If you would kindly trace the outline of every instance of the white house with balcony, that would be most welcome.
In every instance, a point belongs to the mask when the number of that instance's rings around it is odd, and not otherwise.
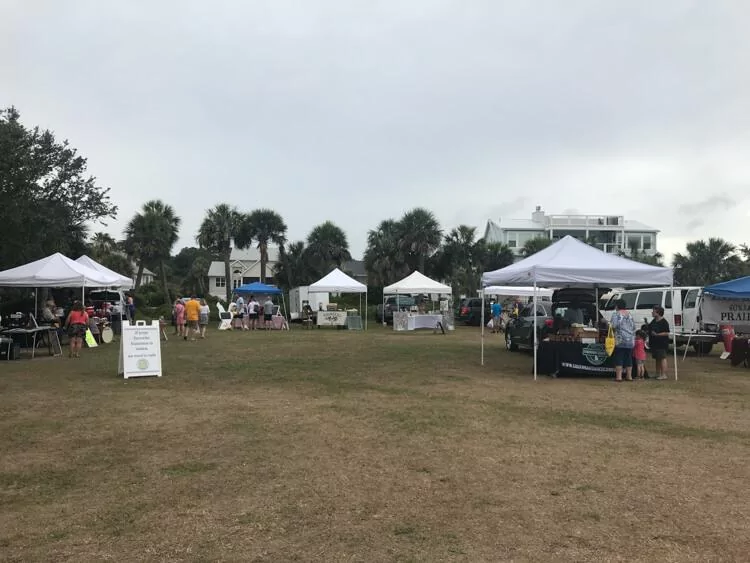
[[[225,299],[227,284],[234,289],[244,284],[260,281],[261,274],[260,257],[260,250],[254,246],[246,249],[233,248],[230,255],[230,280],[226,279],[224,261],[212,261],[208,272],[209,294],[215,297]],[[266,283],[274,285],[274,271],[279,258],[279,248],[268,246],[268,261],[266,265]]]
[[[622,216],[614,215],[547,215],[538,205],[529,219],[510,219],[488,220],[484,236],[487,242],[502,243],[507,244],[519,258],[525,242],[535,238],[546,238],[555,241],[569,235],[581,240],[585,240],[603,251],[616,254],[621,252],[627,254],[633,249],[651,256],[657,252],[657,238],[658,230],[637,221],[627,220]]]

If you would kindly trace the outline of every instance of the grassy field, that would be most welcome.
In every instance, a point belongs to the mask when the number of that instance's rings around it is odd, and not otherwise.
[[[41,358],[0,364],[0,559],[6,561],[644,561],[738,561],[750,558],[750,371],[731,367],[716,357],[687,358],[678,381],[615,384],[603,379],[531,379],[529,356],[503,351],[500,336],[488,340],[485,368],[480,367],[477,329],[461,329],[450,335],[396,334],[379,328],[365,333],[294,330],[290,333],[211,333],[205,342],[168,341],[163,347],[165,377],[126,381],[116,376],[117,346],[85,350],[81,359]]]

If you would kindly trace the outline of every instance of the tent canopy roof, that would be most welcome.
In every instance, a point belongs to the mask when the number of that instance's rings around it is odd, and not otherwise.
[[[263,295],[278,295],[282,293],[280,289],[274,286],[264,284],[260,282],[255,282],[242,285],[233,290],[236,293],[254,294]]]
[[[569,235],[529,257],[507,267],[491,272],[485,273],[482,277],[483,286],[497,285],[522,286],[536,285],[542,287],[584,287],[601,286],[608,287],[631,286],[670,286],[673,282],[673,269],[644,264],[606,253],[570,236]]]
[[[718,283],[704,288],[704,293],[718,297],[744,299],[750,299],[750,276],[748,276],[729,281]]]
[[[449,294],[453,292],[450,287],[435,281],[429,278],[418,271],[416,271],[405,278],[395,283],[384,288],[383,294],[413,294],[417,293],[444,294]]]
[[[535,295],[534,287],[510,286],[488,286],[483,289],[485,295],[509,296],[530,297]],[[552,297],[554,290],[552,289],[536,288],[536,295],[542,297]]]
[[[118,278],[118,283],[112,285],[119,288],[128,289],[132,288],[134,284],[132,279],[126,276],[120,274],[102,265],[86,255],[83,255],[77,259],[76,262],[106,275],[112,276]]]
[[[96,270],[70,259],[59,253],[56,253],[48,257],[0,272],[0,286],[11,287],[101,287],[118,286],[119,275],[110,275]]]
[[[367,286],[355,280],[336,267],[335,269],[318,281],[309,286],[308,292],[317,293],[329,292],[344,293],[367,293]]]

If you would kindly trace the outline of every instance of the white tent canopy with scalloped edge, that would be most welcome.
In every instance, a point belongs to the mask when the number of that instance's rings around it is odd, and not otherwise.
[[[33,288],[46,287],[107,287],[117,285],[119,275],[113,275],[98,271],[68,258],[58,252],[48,257],[0,272],[0,287],[26,287]]]
[[[308,293],[356,293],[360,294],[360,314],[364,313],[364,328],[367,329],[367,316],[366,312],[367,304],[367,286],[357,281],[339,269],[340,268],[336,268],[328,274],[308,287]],[[362,311],[361,298],[361,293],[365,293],[365,311]]]
[[[416,271],[405,278],[384,288],[383,293],[387,295],[412,294],[452,294],[452,289],[448,286],[433,280],[418,271]]]
[[[118,280],[117,283],[111,285],[111,287],[115,287],[123,289],[129,289],[133,287],[133,280],[126,276],[120,274],[106,267],[87,256],[84,255],[75,260],[76,262],[97,271],[114,277]]]

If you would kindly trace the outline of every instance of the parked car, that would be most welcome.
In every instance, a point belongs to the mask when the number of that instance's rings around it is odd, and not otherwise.
[[[654,306],[662,306],[665,311],[665,317],[669,322],[678,346],[684,346],[689,342],[696,352],[706,354],[710,352],[713,345],[721,339],[720,328],[714,324],[703,324],[699,305],[703,288],[695,286],[694,287],[664,288],[647,288],[627,290],[613,292],[603,311],[605,318],[609,318],[614,310],[617,300],[621,299],[625,301],[626,308],[630,310],[639,326],[651,321],[651,312]]]
[[[456,308],[455,317],[456,323],[461,323],[473,326],[480,326],[482,318],[482,298],[462,298]],[[490,301],[486,299],[484,314],[485,323],[487,323],[491,317]]]
[[[594,291],[575,289],[557,290],[553,295],[551,302],[538,301],[535,316],[533,303],[527,304],[519,313],[518,319],[510,319],[505,332],[505,340],[507,349],[513,351],[520,349],[533,350],[534,340],[534,322],[536,316],[537,336],[538,342],[548,333],[556,330],[558,325],[582,324],[596,326],[601,318],[597,305]]]
[[[378,304],[376,311],[376,318],[378,322],[384,322],[387,324],[392,324],[394,311],[399,310],[404,311],[408,311],[417,304],[413,297],[406,295],[399,295],[397,296],[388,296],[386,299],[384,304]]]

